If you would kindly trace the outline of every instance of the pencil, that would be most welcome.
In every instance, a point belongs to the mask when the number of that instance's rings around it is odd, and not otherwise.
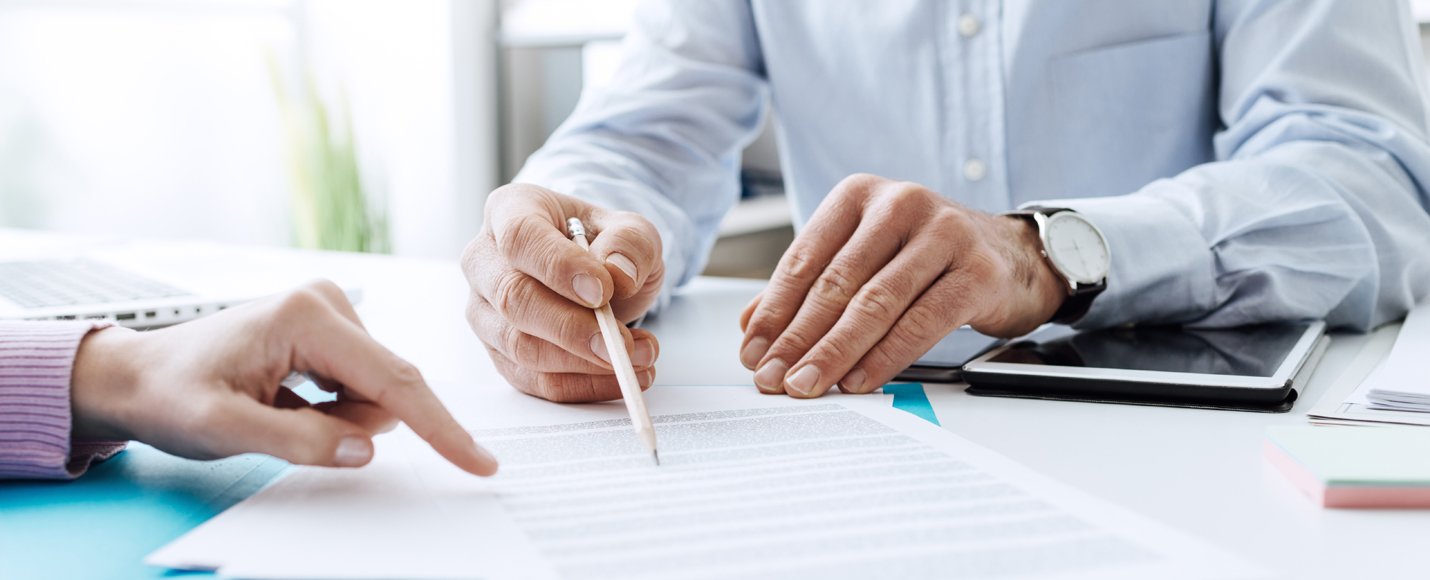
[[[633,365],[624,344],[623,336],[620,331],[620,326],[608,303],[593,310],[610,358],[626,407],[631,418],[632,425],[637,435],[649,449],[656,465],[660,466],[656,436]],[[567,220],[567,229],[570,236],[584,251],[590,251],[584,225],[579,218],[572,217]]]

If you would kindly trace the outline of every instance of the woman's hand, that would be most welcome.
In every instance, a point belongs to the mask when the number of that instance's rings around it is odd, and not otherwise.
[[[474,475],[492,475],[498,465],[449,414],[426,385],[417,369],[370,338],[341,290],[330,282],[317,282],[275,299],[231,309],[193,322],[147,333],[111,328],[91,333],[79,347],[72,380],[73,431],[75,439],[143,441],[169,453],[196,459],[211,459],[252,452],[269,454],[297,464],[346,467],[366,465],[373,455],[372,436],[404,421],[446,459]],[[307,373],[322,389],[337,393],[337,400],[312,405],[279,383],[293,371]]]

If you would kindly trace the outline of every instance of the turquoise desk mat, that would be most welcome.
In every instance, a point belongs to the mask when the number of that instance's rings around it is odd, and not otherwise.
[[[132,443],[128,449],[110,460],[93,466],[85,476],[70,482],[0,482],[0,579],[13,580],[36,578],[167,578],[186,574],[146,566],[141,559],[153,551],[252,494],[287,468],[286,462],[262,455],[246,455],[213,462],[192,461],[172,456],[142,444]]]
[[[212,576],[208,574],[171,571],[147,566],[142,563],[144,556],[261,489],[289,466],[284,462],[267,456],[247,455],[207,463],[177,458],[140,443],[132,443],[127,450],[108,461],[96,465],[84,476],[71,482],[0,482],[0,580],[27,580],[33,578],[184,578]],[[921,383],[889,384],[883,389],[894,396],[893,406],[939,425]]]

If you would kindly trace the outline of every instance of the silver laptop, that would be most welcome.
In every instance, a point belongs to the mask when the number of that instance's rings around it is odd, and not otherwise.
[[[308,277],[277,276],[262,263],[236,263],[232,257],[189,251],[180,253],[154,252],[131,247],[106,257],[106,252],[86,252],[63,256],[13,257],[0,258],[0,320],[101,320],[132,328],[151,328],[181,323],[291,288]],[[354,304],[361,298],[357,290],[343,288]]]

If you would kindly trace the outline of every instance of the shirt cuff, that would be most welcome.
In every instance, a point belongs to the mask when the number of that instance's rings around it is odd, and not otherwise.
[[[90,441],[72,441],[71,383],[74,360],[80,343],[89,332],[110,326],[102,323],[76,322],[22,322],[0,321],[0,479],[72,479],[82,474],[92,463],[109,458],[124,448],[124,442]]]
[[[1097,198],[1046,200],[1034,204],[1072,209],[1084,215],[1102,231],[1108,243],[1111,262],[1106,289],[1094,300],[1088,313],[1074,325],[1080,328],[1103,328],[1132,323],[1175,323],[1193,320],[1204,314],[1213,300],[1215,285],[1213,254],[1193,221],[1167,202],[1144,191],[1136,194]],[[1170,181],[1149,187],[1176,187]]]

